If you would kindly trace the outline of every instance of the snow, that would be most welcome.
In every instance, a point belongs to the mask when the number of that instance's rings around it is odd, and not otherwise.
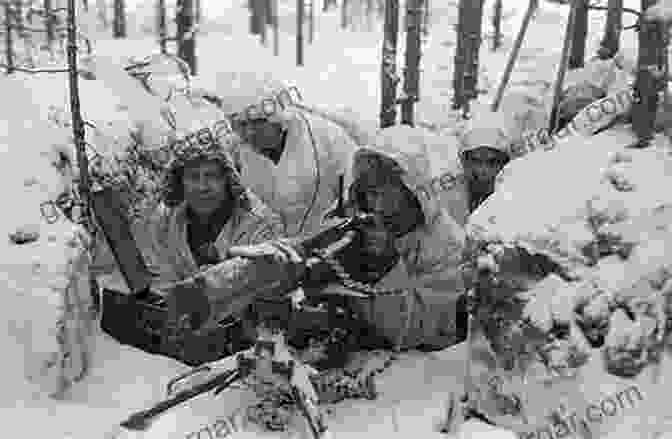
[[[2,417],[4,430],[30,437],[86,439],[101,437],[131,412],[145,408],[163,397],[167,381],[188,368],[174,361],[122,346],[95,328],[91,370],[81,383],[75,383],[64,401],[49,400],[37,383],[26,381],[36,352],[52,350],[45,335],[54,317],[44,279],[63,270],[64,257],[59,239],[71,232],[71,226],[62,221],[52,225],[40,218],[38,206],[62,191],[63,181],[50,163],[56,159],[53,145],[66,144],[71,135],[68,129],[59,129],[45,122],[54,107],[68,107],[68,88],[64,74],[33,77],[20,75],[0,79],[0,93],[6,105],[0,106],[0,147],[3,159],[0,163],[0,180],[8,205],[0,219],[0,230],[6,234],[25,224],[38,229],[42,235],[38,244],[19,247],[0,242],[0,273],[5,295],[0,317],[7,327],[0,334],[0,345],[3,349]],[[294,66],[294,36],[283,31],[279,42],[281,57],[272,56],[272,35],[267,48],[247,34],[248,12],[239,5],[229,9],[229,2],[203,0],[205,15],[228,27],[226,33],[211,32],[198,39],[199,73],[194,85],[216,89],[214,81],[217,71],[266,70],[294,80],[301,88],[306,99],[333,108],[347,108],[373,121],[377,119],[380,92],[379,88],[380,26],[373,32],[339,30],[339,13],[318,14],[316,42],[305,47],[305,67]],[[435,355],[406,355],[381,379],[382,399],[373,403],[355,403],[338,406],[330,422],[336,435],[361,436],[370,432],[401,436],[439,437],[435,427],[443,418],[449,393],[460,391],[463,352],[460,346]],[[423,55],[422,93],[417,113],[419,120],[446,129],[453,127],[454,117],[450,108],[455,16],[434,2],[439,19],[432,27]],[[531,75],[553,78],[562,39],[554,37],[550,46],[548,34],[559,35],[564,26],[567,7],[544,3],[532,24],[510,87],[514,88],[526,82]],[[100,86],[96,81],[80,81],[83,116],[124,145],[128,138],[128,112],[136,112],[154,122],[151,114],[157,103],[131,107],[125,99]],[[505,50],[492,54],[484,43],[481,85],[491,91],[496,87],[527,1],[505,2]],[[176,425],[191,421],[196,428],[209,416],[198,412],[233,404],[235,400],[222,398],[216,403],[204,402],[183,407],[159,419],[151,438],[185,437],[185,433],[175,435]],[[116,60],[158,52],[153,36],[115,41],[97,38],[95,52]],[[515,435],[471,421],[464,425],[461,437],[482,439],[511,437]],[[588,53],[596,46],[602,19],[591,15],[591,36]],[[151,8],[139,1],[128,3],[140,23]],[[636,38],[623,38],[630,55]],[[399,62],[403,61],[403,38],[400,38]],[[491,94],[482,97],[481,107],[491,100]],[[92,138],[93,144],[104,145],[103,138]],[[291,12],[291,2],[286,2],[283,11]],[[49,247],[49,236],[58,242]],[[143,437],[129,434],[123,437]]]

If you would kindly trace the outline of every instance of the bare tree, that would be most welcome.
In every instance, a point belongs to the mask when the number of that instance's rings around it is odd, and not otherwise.
[[[47,45],[50,51],[55,39],[55,28],[57,24],[57,16],[54,14],[52,0],[44,0],[44,4],[43,4],[45,16],[44,18],[45,20],[46,31]]]
[[[419,99],[420,70],[421,48],[421,23],[424,10],[424,0],[407,0],[406,7],[406,37],[407,35],[405,58],[404,83],[404,96],[401,102],[401,123],[414,126],[414,105]]]
[[[586,39],[588,31],[588,24],[589,0],[574,0],[575,4],[575,18],[572,42],[571,43],[571,51],[568,65],[569,69],[576,69],[584,66],[585,60]]]
[[[157,5],[157,28],[159,40],[160,48],[162,54],[167,54],[167,46],[168,34],[167,36],[166,9],[165,0],[158,0]]]
[[[399,17],[399,0],[386,0],[385,11],[385,15],[384,34],[382,52],[381,75],[381,98],[380,127],[385,128],[396,124],[397,112],[397,86],[400,80],[397,74],[396,60],[397,56]]]
[[[632,126],[639,139],[638,147],[645,147],[649,145],[653,135],[659,100],[659,92],[665,88],[666,80],[663,76],[667,69],[667,49],[668,39],[665,27],[660,22],[641,19],[639,31],[639,45],[637,69],[637,74],[635,84],[635,101],[632,112]],[[641,9],[642,13],[657,2],[656,0],[641,0]]]
[[[459,6],[457,32],[458,30],[458,42],[455,57],[454,90],[453,109],[463,109],[463,117],[469,117],[469,101],[477,97],[477,84],[479,68],[479,55],[482,38],[482,20],[484,0],[460,0]]]
[[[98,18],[102,24],[105,29],[109,26],[108,16],[108,12],[107,10],[108,6],[106,0],[96,0],[96,5]]]
[[[13,19],[12,6],[9,1],[5,0],[3,4],[4,18],[3,22],[4,26],[5,40],[5,55],[6,73],[9,74],[13,73],[15,69],[13,31]]]
[[[267,4],[267,0],[256,0],[257,5],[258,21],[260,39],[262,45],[266,46],[267,42],[267,25],[269,20],[268,13]]]
[[[178,57],[185,61],[189,65],[192,75],[197,75],[195,32],[196,34],[195,17],[195,10],[193,0],[178,0],[177,5],[177,15],[176,19],[177,25],[177,29]]]
[[[305,7],[304,0],[297,0],[296,9],[297,9],[296,16],[297,14],[296,31],[296,62],[297,66],[304,66],[304,40],[303,35],[304,17]]]
[[[278,6],[279,8],[278,1],[280,0],[270,0],[271,7],[270,12],[270,16],[272,20],[271,26],[272,26],[274,36],[273,37],[274,44],[273,48],[275,57],[279,55],[279,29]]]
[[[314,1],[316,0],[307,0],[308,2],[309,29],[309,38],[308,40],[309,44],[312,44],[314,40],[315,32],[315,16]]]
[[[608,0],[607,11],[607,17],[604,31],[604,35],[598,50],[598,57],[601,59],[608,59],[612,58],[618,53],[620,46],[620,39],[622,28],[623,0]]]
[[[501,24],[502,20],[503,0],[495,0],[493,7],[492,24],[493,29],[492,46],[492,50],[495,51],[501,47],[502,41],[502,37]]]
[[[126,38],[127,36],[126,9],[125,0],[114,0],[113,33],[114,38]]]

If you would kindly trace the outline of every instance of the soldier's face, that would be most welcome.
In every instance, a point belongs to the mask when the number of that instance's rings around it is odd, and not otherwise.
[[[228,200],[229,196],[228,177],[221,164],[213,161],[204,161],[190,164],[185,167],[183,176],[184,196],[187,205],[197,214],[203,216],[208,216]]]
[[[497,151],[484,147],[467,152],[464,162],[464,167],[467,174],[473,181],[480,183],[494,183],[495,178],[504,166],[505,162]]]
[[[400,184],[387,183],[366,189],[363,194],[364,210],[374,214],[378,220],[381,226],[395,237],[400,236],[408,232],[417,226],[417,221],[419,216],[418,205],[411,193]]]

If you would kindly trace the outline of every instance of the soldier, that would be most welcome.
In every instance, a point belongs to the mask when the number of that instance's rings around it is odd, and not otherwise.
[[[165,294],[173,284],[188,278],[229,257],[227,252],[231,246],[256,244],[281,236],[283,228],[279,217],[274,213],[250,191],[242,185],[233,160],[226,151],[236,139],[229,127],[228,133],[222,135],[222,130],[218,130],[219,136],[205,136],[201,131],[189,141],[177,141],[170,145],[171,160],[166,169],[159,203],[145,217],[133,224],[133,233],[150,269],[156,276],[152,283],[153,290],[160,294]],[[128,290],[105,239],[99,236],[90,270],[98,277],[101,287],[122,293]],[[143,343],[139,334],[133,332],[134,325],[117,316],[107,319],[107,331],[124,343]]]
[[[441,350],[464,339],[456,323],[456,303],[462,288],[459,266],[465,240],[464,230],[447,213],[435,193],[426,189],[434,178],[429,155],[422,145],[394,142],[394,138],[379,135],[370,147],[361,148],[353,155],[347,201],[344,207],[347,216],[362,212],[372,214],[374,222],[360,231],[362,236],[358,257],[349,264],[348,278],[339,276],[337,282],[329,280],[323,291],[347,296],[354,313],[368,330],[361,338],[374,341],[377,347],[387,348]],[[174,320],[190,310],[179,310],[180,297],[210,302],[216,314],[240,311],[240,296],[224,289],[217,291],[218,279],[226,278],[227,264],[220,264],[197,277],[176,287],[171,293],[174,299]],[[230,248],[228,254],[250,258],[273,256],[294,267],[286,273],[301,272],[306,256],[296,240],[276,240],[265,244]],[[375,292],[362,293],[352,279],[370,279],[368,284]],[[248,303],[255,300],[255,291],[246,291]]]
[[[472,121],[460,136],[460,149],[459,153],[463,168],[467,195],[469,200],[469,211],[473,212],[494,190],[495,178],[511,158],[510,152],[512,143],[502,118],[496,113],[490,113]]]
[[[232,78],[218,78],[218,83],[226,83],[217,89],[222,101],[221,109],[231,117],[233,127],[243,140],[232,153],[240,161],[242,181],[265,202],[282,217],[287,237],[312,233],[318,230],[323,213],[339,196],[341,189],[339,183],[357,146],[354,140],[342,126],[300,105],[300,95],[297,89],[261,74],[242,74]]]

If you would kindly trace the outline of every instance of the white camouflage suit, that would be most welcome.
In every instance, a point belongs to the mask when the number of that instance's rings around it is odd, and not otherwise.
[[[423,210],[425,223],[396,241],[396,246],[401,258],[395,267],[377,283],[378,287],[401,290],[405,294],[379,297],[372,301],[353,299],[355,310],[383,336],[403,349],[410,349],[422,346],[440,349],[456,343],[456,303],[462,291],[462,285],[459,267],[465,240],[464,230],[456,222],[442,205],[437,193],[428,189],[436,176],[432,170],[429,151],[423,143],[403,143],[394,134],[394,130],[382,130],[375,139],[372,146],[359,149],[355,155],[351,171],[347,177],[350,182],[355,181],[366,169],[369,158],[379,154],[393,159],[404,171],[402,178],[406,186],[415,194]],[[341,288],[336,285],[327,288]]]
[[[289,106],[270,117],[270,121],[280,122],[287,131],[285,148],[277,164],[257,152],[248,143],[242,143],[231,153],[241,165],[240,173],[242,184],[249,188],[282,217],[287,237],[314,233],[318,230],[325,210],[339,197],[339,176],[343,175],[357,146],[354,140],[343,127],[314,112],[294,106]],[[228,114],[237,113],[269,96],[273,96],[287,86],[282,82],[273,80],[262,74],[249,73],[224,78],[218,77],[217,93],[222,98],[222,110]]]

